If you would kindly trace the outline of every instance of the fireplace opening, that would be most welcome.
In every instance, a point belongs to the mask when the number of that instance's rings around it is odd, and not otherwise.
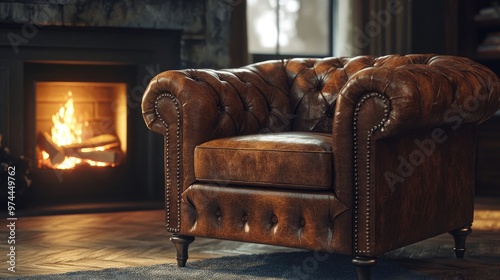
[[[181,61],[181,31],[156,29],[60,26],[44,26],[27,42],[19,45],[15,56],[9,41],[0,40],[0,88],[6,88],[0,92],[0,101],[6,101],[8,112],[0,111],[0,132],[4,136],[2,142],[16,155],[21,155],[30,162],[31,185],[23,194],[16,197],[16,210],[21,208],[29,214],[50,213],[54,208],[57,213],[77,213],[91,209],[103,209],[118,203],[122,209],[161,205],[164,198],[163,153],[154,147],[161,147],[163,140],[161,136],[150,132],[144,124],[140,107],[143,93],[150,80],[157,74],[168,69],[179,69]],[[1,34],[18,34],[25,27],[20,25],[0,26]]]
[[[114,167],[124,164],[126,160],[127,142],[127,105],[126,83],[70,82],[35,82],[36,114],[35,118],[37,139],[36,156],[38,168],[59,169]]]
[[[25,62],[26,118],[26,149],[28,158],[32,159],[33,172],[33,188],[28,194],[30,205],[74,205],[91,202],[91,203],[147,199],[150,194],[141,190],[141,173],[137,172],[146,161],[136,159],[143,141],[148,140],[139,132],[137,107],[131,94],[136,83],[137,65],[96,62],[88,63],[76,61],[61,62],[41,61]]]

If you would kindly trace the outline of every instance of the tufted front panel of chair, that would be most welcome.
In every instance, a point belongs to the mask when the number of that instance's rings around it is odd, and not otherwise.
[[[193,184],[183,194],[183,212],[187,214],[183,216],[184,234],[286,246],[314,249],[329,250],[348,253],[352,248],[343,241],[350,238],[346,236],[345,226],[347,215],[342,215],[348,208],[340,202],[329,192],[295,192],[275,190],[265,190],[238,186],[234,189],[215,184]]]

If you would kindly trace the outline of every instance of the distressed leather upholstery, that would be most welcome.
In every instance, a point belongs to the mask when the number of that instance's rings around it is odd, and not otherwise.
[[[164,135],[166,215],[166,228],[177,237],[199,236],[321,250],[352,255],[354,264],[363,267],[372,264],[375,257],[391,250],[452,230],[454,237],[466,235],[473,218],[476,140],[476,128],[499,108],[500,101],[499,78],[487,68],[466,58],[427,54],[377,56],[363,56],[348,58],[298,59],[269,61],[234,69],[216,70],[204,69],[172,70],[160,74],[150,81],[142,102],[144,120],[151,130]],[[463,249],[457,244],[457,255]],[[181,252],[179,259],[188,257]]]
[[[247,135],[218,139],[207,142],[195,147],[194,164],[195,179],[201,182],[210,182],[256,186],[263,186],[290,189],[319,190],[332,190],[333,162],[331,134],[322,133],[285,132],[281,133],[271,133]]]

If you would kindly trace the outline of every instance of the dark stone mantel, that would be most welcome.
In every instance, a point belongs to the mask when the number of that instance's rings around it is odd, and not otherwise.
[[[239,5],[244,1],[212,0],[115,0],[47,0],[13,1],[0,1],[0,23],[20,24],[24,27],[19,30],[19,35],[29,37],[35,32],[43,32],[43,26],[115,27],[178,30],[182,30],[181,51],[181,68],[187,68],[208,67],[213,68],[224,68],[229,66],[230,61],[229,54],[231,13],[235,5]]]

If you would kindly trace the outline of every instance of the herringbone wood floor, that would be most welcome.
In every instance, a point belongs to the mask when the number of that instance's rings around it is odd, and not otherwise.
[[[5,226],[2,232],[0,251],[3,259],[0,273],[1,277],[41,274],[46,274],[93,269],[149,265],[175,261],[175,249],[169,240],[163,224],[164,216],[163,210],[147,210],[145,211],[129,211],[106,213],[59,215],[24,217],[18,219],[16,225],[16,273],[9,272],[5,261],[8,248]],[[468,240],[468,251],[465,260],[457,260],[451,256],[453,244],[451,236],[444,234],[390,253],[383,257],[394,259],[409,269],[446,279],[500,279],[500,204],[498,199],[483,200],[477,203],[474,226],[474,230]],[[190,247],[190,260],[209,258],[227,255],[247,254],[293,250],[279,247],[198,238]],[[453,274],[460,273],[467,276],[460,278],[446,278]]]

